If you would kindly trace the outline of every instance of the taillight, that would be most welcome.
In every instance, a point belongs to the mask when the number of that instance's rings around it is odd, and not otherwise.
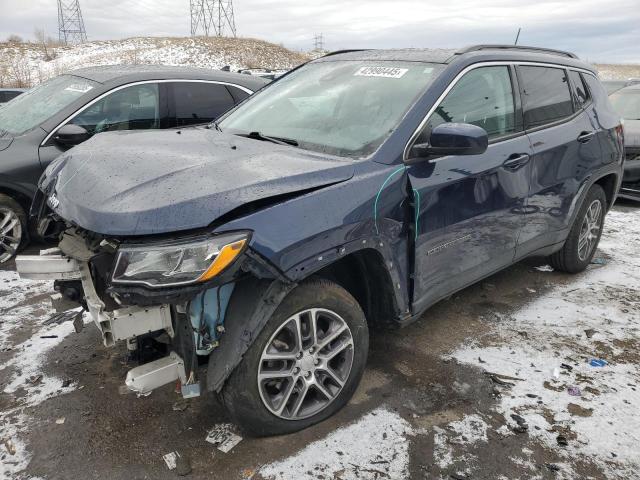
[[[624,149],[624,119],[621,119],[619,125],[615,127],[615,130],[618,142],[622,149],[623,147]]]

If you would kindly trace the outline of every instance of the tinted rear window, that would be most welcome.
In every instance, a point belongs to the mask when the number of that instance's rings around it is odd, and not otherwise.
[[[579,72],[575,71],[569,71],[569,75],[573,86],[573,93],[575,102],[577,107],[581,108],[589,102],[590,98],[589,92],[584,83],[582,76]]]
[[[224,85],[196,82],[174,83],[174,92],[176,119],[177,126],[207,123],[212,121],[231,108],[234,104],[234,99]]]
[[[573,106],[568,82],[565,70],[556,68],[521,66],[519,68],[522,85],[525,128],[533,128],[555,122],[573,114]]]

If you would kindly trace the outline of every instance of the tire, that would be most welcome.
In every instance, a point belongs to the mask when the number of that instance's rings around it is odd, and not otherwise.
[[[5,263],[14,258],[17,253],[27,242],[27,217],[25,212],[18,202],[8,195],[0,194],[0,264]]]
[[[577,273],[585,270],[590,263],[596,251],[602,233],[607,207],[606,195],[600,185],[593,185],[588,192],[574,221],[569,234],[562,249],[550,256],[549,261],[552,267],[556,270],[569,273]],[[585,246],[583,242],[585,233],[592,235]],[[595,207],[599,209],[598,218],[593,222],[593,217]]]
[[[278,307],[223,388],[220,397],[227,411],[244,432],[253,436],[279,435],[301,430],[328,418],[343,407],[353,395],[363,375],[368,352],[368,326],[360,305],[345,289],[325,279],[312,279],[301,284],[291,291]],[[295,355],[299,350],[293,333],[301,325],[304,354]],[[310,328],[311,318],[315,318],[318,348],[310,354],[314,339]],[[269,354],[286,355],[284,360],[266,360],[262,357]],[[297,394],[305,385],[308,389],[304,396]],[[325,345],[321,344],[341,331],[339,335]],[[337,355],[330,361],[326,361],[330,352]],[[267,378],[276,370],[276,378]],[[315,367],[314,360],[321,363]]]

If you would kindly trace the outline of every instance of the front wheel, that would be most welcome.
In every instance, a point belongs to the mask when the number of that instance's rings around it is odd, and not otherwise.
[[[25,243],[27,218],[24,210],[16,200],[4,194],[0,194],[0,264],[7,262],[14,257],[21,246]]]
[[[265,327],[222,389],[222,400],[227,410],[244,431],[257,436],[284,434],[300,430],[326,419],[345,405],[354,393],[364,372],[368,348],[368,329],[364,314],[359,304],[348,292],[336,284],[322,279],[315,279],[301,284],[289,294],[268,321]]]
[[[549,260],[555,270],[571,273],[584,271],[591,261],[597,248],[602,232],[607,203],[605,193],[599,185],[593,185],[589,191],[575,219],[569,234],[562,249],[552,255]]]

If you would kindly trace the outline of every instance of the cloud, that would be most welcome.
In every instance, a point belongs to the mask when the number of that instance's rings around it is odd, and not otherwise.
[[[455,47],[477,43],[513,43],[518,27],[522,27],[520,43],[574,51],[590,61],[640,63],[640,52],[636,45],[640,35],[640,10],[636,0],[611,0],[605,4],[600,0],[540,0],[533,2],[526,0],[449,0],[445,2],[369,0],[326,0],[322,2],[297,0],[235,0],[235,15],[239,35],[264,39],[298,50],[312,49],[314,33],[323,33],[327,48]],[[109,39],[136,36],[184,36],[190,34],[189,0],[80,0],[89,39]],[[50,36],[57,36],[57,9],[54,0],[0,0],[0,38],[16,33],[26,37],[32,36],[34,27],[44,28]]]

